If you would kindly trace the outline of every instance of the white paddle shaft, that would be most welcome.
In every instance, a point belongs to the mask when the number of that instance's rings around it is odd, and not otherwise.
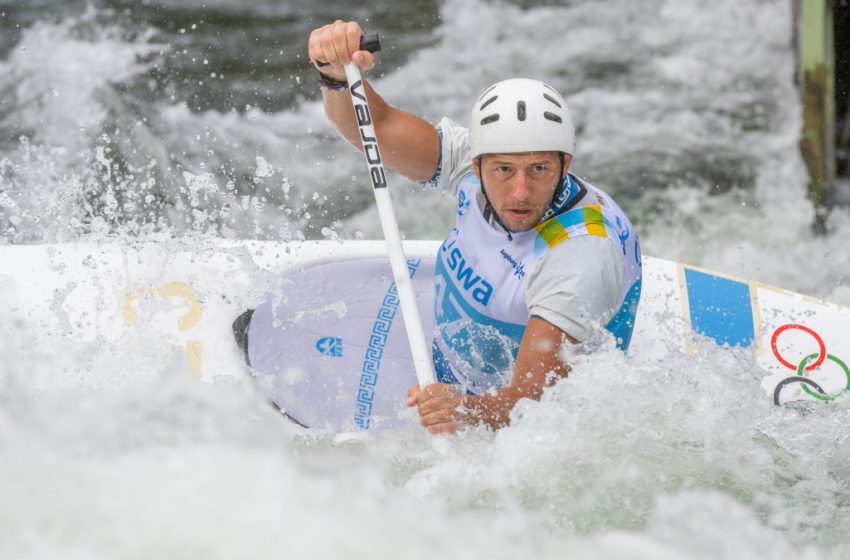
[[[428,345],[424,334],[412,284],[390,195],[387,186],[386,177],[361,74],[358,67],[353,63],[347,63],[344,67],[365,156],[376,200],[376,204],[399,297],[402,313],[419,385],[423,387],[436,382]]]

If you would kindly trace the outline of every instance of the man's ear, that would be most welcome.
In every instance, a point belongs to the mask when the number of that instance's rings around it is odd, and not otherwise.
[[[479,157],[472,160],[473,168],[475,174],[477,178],[481,179],[481,171],[480,166],[482,157]]]
[[[564,154],[564,162],[563,175],[566,176],[571,163],[572,159],[573,156],[569,154]]]

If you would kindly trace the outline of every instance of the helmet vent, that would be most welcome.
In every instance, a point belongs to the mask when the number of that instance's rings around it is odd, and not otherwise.
[[[479,110],[482,110],[489,105],[498,99],[498,95],[495,95],[489,99],[480,106]]]
[[[493,114],[486,117],[481,120],[481,125],[486,125],[497,121],[500,119],[500,115],[498,113],[494,114]]]
[[[526,121],[526,105],[524,101],[517,101],[517,117],[519,121]]]
[[[559,108],[561,108],[562,107],[560,103],[555,99],[551,96],[545,93],[543,93],[543,97],[552,103]]]
[[[562,121],[561,117],[553,113],[547,111],[545,112],[544,113],[544,118],[558,123],[562,123]]]

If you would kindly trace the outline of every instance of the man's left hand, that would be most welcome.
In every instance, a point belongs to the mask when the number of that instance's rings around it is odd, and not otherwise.
[[[460,409],[463,395],[456,385],[435,383],[424,387],[415,386],[410,388],[408,392],[407,407],[418,406],[421,424],[433,434],[453,434],[462,422],[462,413]]]

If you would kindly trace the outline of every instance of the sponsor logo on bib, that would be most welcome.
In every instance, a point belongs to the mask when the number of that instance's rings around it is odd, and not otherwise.
[[[459,197],[457,215],[459,217],[465,215],[468,210],[470,205],[470,201],[466,194],[462,189],[459,193]]]
[[[468,264],[459,248],[455,247],[449,253],[447,260],[448,266],[455,274],[457,285],[465,291],[469,292],[475,301],[485,306],[488,305],[493,292],[493,286],[474,271],[472,266]],[[444,246],[442,250],[447,251],[449,247]]]
[[[523,279],[525,275],[525,267],[524,263],[516,261],[505,249],[501,249],[500,253],[503,258],[511,265],[514,271],[514,275],[521,279]]]

